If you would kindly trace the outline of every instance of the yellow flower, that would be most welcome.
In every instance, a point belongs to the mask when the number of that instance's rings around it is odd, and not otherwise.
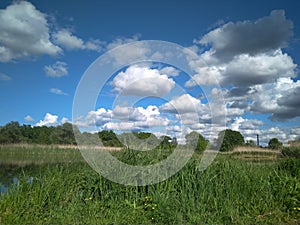
[[[92,200],[92,197],[88,197],[90,198],[85,198],[85,202],[86,201]]]

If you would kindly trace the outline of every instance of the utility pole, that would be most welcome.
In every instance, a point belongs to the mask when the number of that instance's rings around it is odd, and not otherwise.
[[[257,146],[259,146],[259,134],[257,134]]]

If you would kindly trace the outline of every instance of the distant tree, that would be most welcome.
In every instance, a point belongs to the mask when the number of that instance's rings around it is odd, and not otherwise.
[[[270,139],[270,140],[268,144],[268,147],[275,150],[276,149],[281,149],[283,145],[282,142],[280,142],[277,138],[274,138]]]
[[[225,130],[220,132],[219,135],[218,141],[220,145],[220,151],[232,151],[236,146],[240,146],[244,145],[244,138],[240,132],[231,130],[232,129],[227,129]],[[222,139],[223,137],[223,141]]]
[[[60,125],[53,128],[51,134],[50,138],[52,144],[58,144],[71,145],[76,144],[75,136],[74,136],[72,124],[70,123],[65,123],[62,125]]]
[[[22,139],[22,137],[20,125],[18,122],[13,121],[7,124],[3,127],[1,127],[0,132],[0,142],[1,144],[8,143],[20,143]]]
[[[252,140],[247,140],[245,145],[251,147],[255,147],[256,145],[256,143]]]
[[[172,140],[172,145],[177,146],[178,144],[177,138],[175,137],[173,137]]]
[[[172,142],[171,144],[172,139],[168,136],[163,135],[163,136],[160,137],[160,147],[164,148],[162,149],[167,149],[172,147]]]
[[[209,143],[202,135],[195,131],[193,131],[185,136],[186,140],[186,145],[189,146],[191,146],[196,149],[194,150],[200,152],[204,151]]]
[[[123,145],[119,140],[116,134],[111,130],[107,131],[108,130],[104,130],[100,132],[98,132],[98,135],[104,146],[117,147],[122,147]]]

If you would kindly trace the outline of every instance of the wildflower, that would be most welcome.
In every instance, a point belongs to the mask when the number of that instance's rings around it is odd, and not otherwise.
[[[90,198],[86,198],[83,200],[88,201],[92,200],[92,197],[88,197]]]

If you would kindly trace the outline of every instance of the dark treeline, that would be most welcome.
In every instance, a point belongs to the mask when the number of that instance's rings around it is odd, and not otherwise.
[[[157,146],[165,148],[172,148],[178,145],[176,137],[163,136],[159,138],[154,135],[155,134],[144,132],[134,132],[117,134],[112,131],[103,130],[97,133],[80,132],[78,128],[70,123],[66,123],[56,126],[41,126],[21,125],[17,122],[14,121],[0,127],[0,144],[16,144],[20,143],[33,144],[42,144],[51,145],[55,144],[68,145],[76,145],[76,143],[85,144],[99,145],[115,147],[124,147],[132,149],[151,149]],[[221,149],[219,151],[231,151],[237,146],[255,146],[254,141],[245,143],[244,138],[240,132],[227,129],[219,133],[219,136],[214,143],[210,143],[200,134],[194,131],[193,131],[185,136],[186,142],[186,146],[189,146],[200,152],[204,150],[208,147]],[[274,149],[278,149],[282,148],[282,143],[276,138],[271,139],[268,147]],[[74,134],[76,134],[77,141]]]
[[[93,133],[85,132],[81,133],[78,128],[70,123],[65,123],[61,125],[55,126],[41,126],[21,125],[17,122],[12,121],[4,126],[0,127],[0,144],[17,144],[21,143],[32,144],[43,144],[50,145],[54,144],[71,145],[76,145],[76,141],[74,133],[76,133],[77,140],[81,144],[93,144],[97,145],[101,143],[101,144],[105,146],[118,147],[131,147],[125,143],[137,144],[137,140],[146,139],[147,144],[151,145],[156,144],[160,145],[164,147],[171,147],[177,145],[177,141],[176,138],[171,139],[169,136],[165,136],[158,138],[154,135],[150,133],[140,132],[125,133],[118,135],[111,131],[104,130],[97,133]]]

